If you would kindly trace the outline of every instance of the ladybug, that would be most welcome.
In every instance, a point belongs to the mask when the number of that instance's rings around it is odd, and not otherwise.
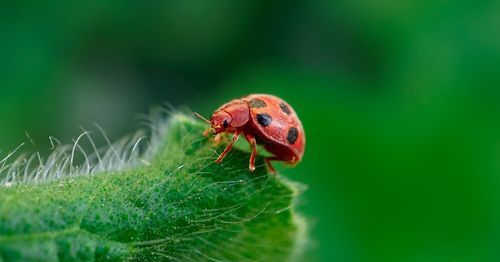
[[[257,144],[261,144],[269,152],[274,156],[265,158],[265,162],[271,173],[275,173],[275,170],[271,164],[271,161],[281,161],[294,165],[301,161],[305,148],[305,135],[303,127],[297,115],[291,106],[282,99],[272,95],[264,94],[253,94],[237,99],[235,99],[223,105],[212,114],[210,121],[195,112],[194,114],[212,126],[204,132],[205,137],[211,133],[215,135],[214,139],[217,143],[221,140],[224,133],[228,133],[233,134],[231,141],[217,159],[215,163],[221,163],[236,142],[242,134],[249,143],[251,147],[251,154],[249,162],[249,167],[250,171],[255,171],[255,160],[257,152]]]

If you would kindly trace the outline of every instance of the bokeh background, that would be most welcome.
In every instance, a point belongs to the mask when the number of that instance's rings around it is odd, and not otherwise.
[[[178,106],[186,106],[207,116],[221,103],[249,93],[271,93],[286,99],[300,115],[307,132],[307,150],[303,163],[293,169],[281,167],[282,174],[309,185],[299,209],[311,220],[311,244],[306,261],[500,261],[500,1],[412,1],[248,0],[94,1],[15,1],[0,4],[0,152],[3,156],[27,139],[26,132],[35,142],[34,148],[45,154],[50,147],[49,135],[68,143],[81,132],[79,126],[91,129],[94,122],[100,124],[112,139],[120,137],[139,127],[137,115],[165,102]]]

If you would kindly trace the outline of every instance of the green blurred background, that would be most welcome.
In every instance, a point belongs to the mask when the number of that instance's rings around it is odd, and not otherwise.
[[[26,131],[35,142],[35,149],[47,154],[50,145],[48,137],[54,136],[68,143],[81,132],[78,126],[89,128],[97,122],[115,139],[139,127],[136,115],[167,102],[175,106],[186,106],[207,116],[222,103],[245,94],[263,92],[278,95],[293,105],[301,117],[307,133],[307,149],[303,162],[295,168],[280,168],[283,174],[309,185],[299,209],[311,220],[311,242],[306,261],[500,261],[500,1],[417,1],[241,0],[99,1],[18,1],[0,4],[0,146],[2,156],[26,140]]]

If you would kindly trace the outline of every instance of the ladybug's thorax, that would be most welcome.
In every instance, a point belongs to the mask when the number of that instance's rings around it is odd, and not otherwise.
[[[232,132],[243,127],[249,121],[250,117],[249,107],[247,102],[242,100],[237,99],[229,102],[225,104],[215,111],[211,119],[212,128],[218,133],[227,131]]]

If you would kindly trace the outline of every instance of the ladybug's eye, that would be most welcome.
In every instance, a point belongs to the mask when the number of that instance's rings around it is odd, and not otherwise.
[[[225,120],[223,122],[223,127],[226,128],[228,127],[228,122],[229,121]]]

